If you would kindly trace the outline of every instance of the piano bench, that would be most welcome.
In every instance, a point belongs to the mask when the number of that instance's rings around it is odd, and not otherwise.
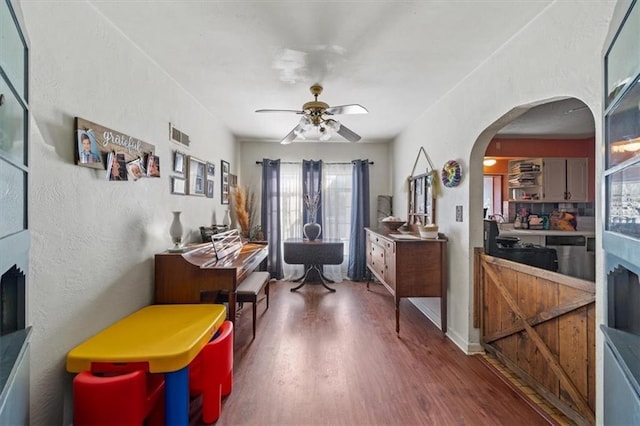
[[[269,272],[261,271],[254,271],[240,283],[236,291],[236,301],[239,303],[252,303],[253,325],[253,338],[255,339],[256,326],[257,306],[256,308],[259,293],[264,289],[266,300],[266,310],[269,306],[269,288],[270,276]]]

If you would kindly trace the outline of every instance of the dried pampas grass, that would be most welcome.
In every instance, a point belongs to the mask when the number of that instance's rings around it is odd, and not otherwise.
[[[250,230],[250,213],[248,208],[249,206],[247,203],[247,190],[243,186],[239,186],[235,188],[234,197],[234,203],[236,218],[237,222],[240,227],[242,235],[246,238],[249,238]]]

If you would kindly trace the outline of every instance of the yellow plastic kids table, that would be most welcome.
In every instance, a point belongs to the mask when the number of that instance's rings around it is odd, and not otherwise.
[[[100,372],[101,367],[109,364],[132,363],[144,365],[149,373],[165,373],[165,420],[167,425],[189,425],[189,415],[188,365],[205,345],[210,340],[226,318],[226,309],[224,305],[216,304],[169,304],[147,306],[118,321],[85,341],[68,352],[66,367],[69,372],[78,372],[85,371]]]

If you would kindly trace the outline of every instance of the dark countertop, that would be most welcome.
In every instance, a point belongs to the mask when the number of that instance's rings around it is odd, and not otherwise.
[[[500,236],[515,236],[515,237],[527,235],[550,236],[574,236],[595,237],[595,229],[579,229],[575,231],[546,230],[519,229],[515,229],[512,224],[504,224],[499,224],[499,232]]]
[[[392,231],[385,227],[383,226],[377,228],[369,227],[364,228],[382,236],[390,238],[397,241],[410,241],[433,242],[442,242],[447,241],[447,237],[442,233],[438,233],[438,238],[421,238],[418,232],[408,232]]]

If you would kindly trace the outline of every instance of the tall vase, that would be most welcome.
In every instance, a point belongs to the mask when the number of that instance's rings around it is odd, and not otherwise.
[[[225,211],[225,215],[223,220],[223,224],[226,225],[226,230],[228,230],[230,229],[232,220],[231,219],[230,209],[228,209]]]
[[[182,246],[183,226],[180,219],[181,211],[173,211],[173,220],[170,226],[169,233],[171,237],[172,241],[174,245],[173,249],[180,249]]]
[[[321,225],[317,223],[313,222],[309,222],[311,223],[306,223],[303,227],[303,232],[305,236],[306,236],[308,240],[313,241],[320,235],[321,231]]]

